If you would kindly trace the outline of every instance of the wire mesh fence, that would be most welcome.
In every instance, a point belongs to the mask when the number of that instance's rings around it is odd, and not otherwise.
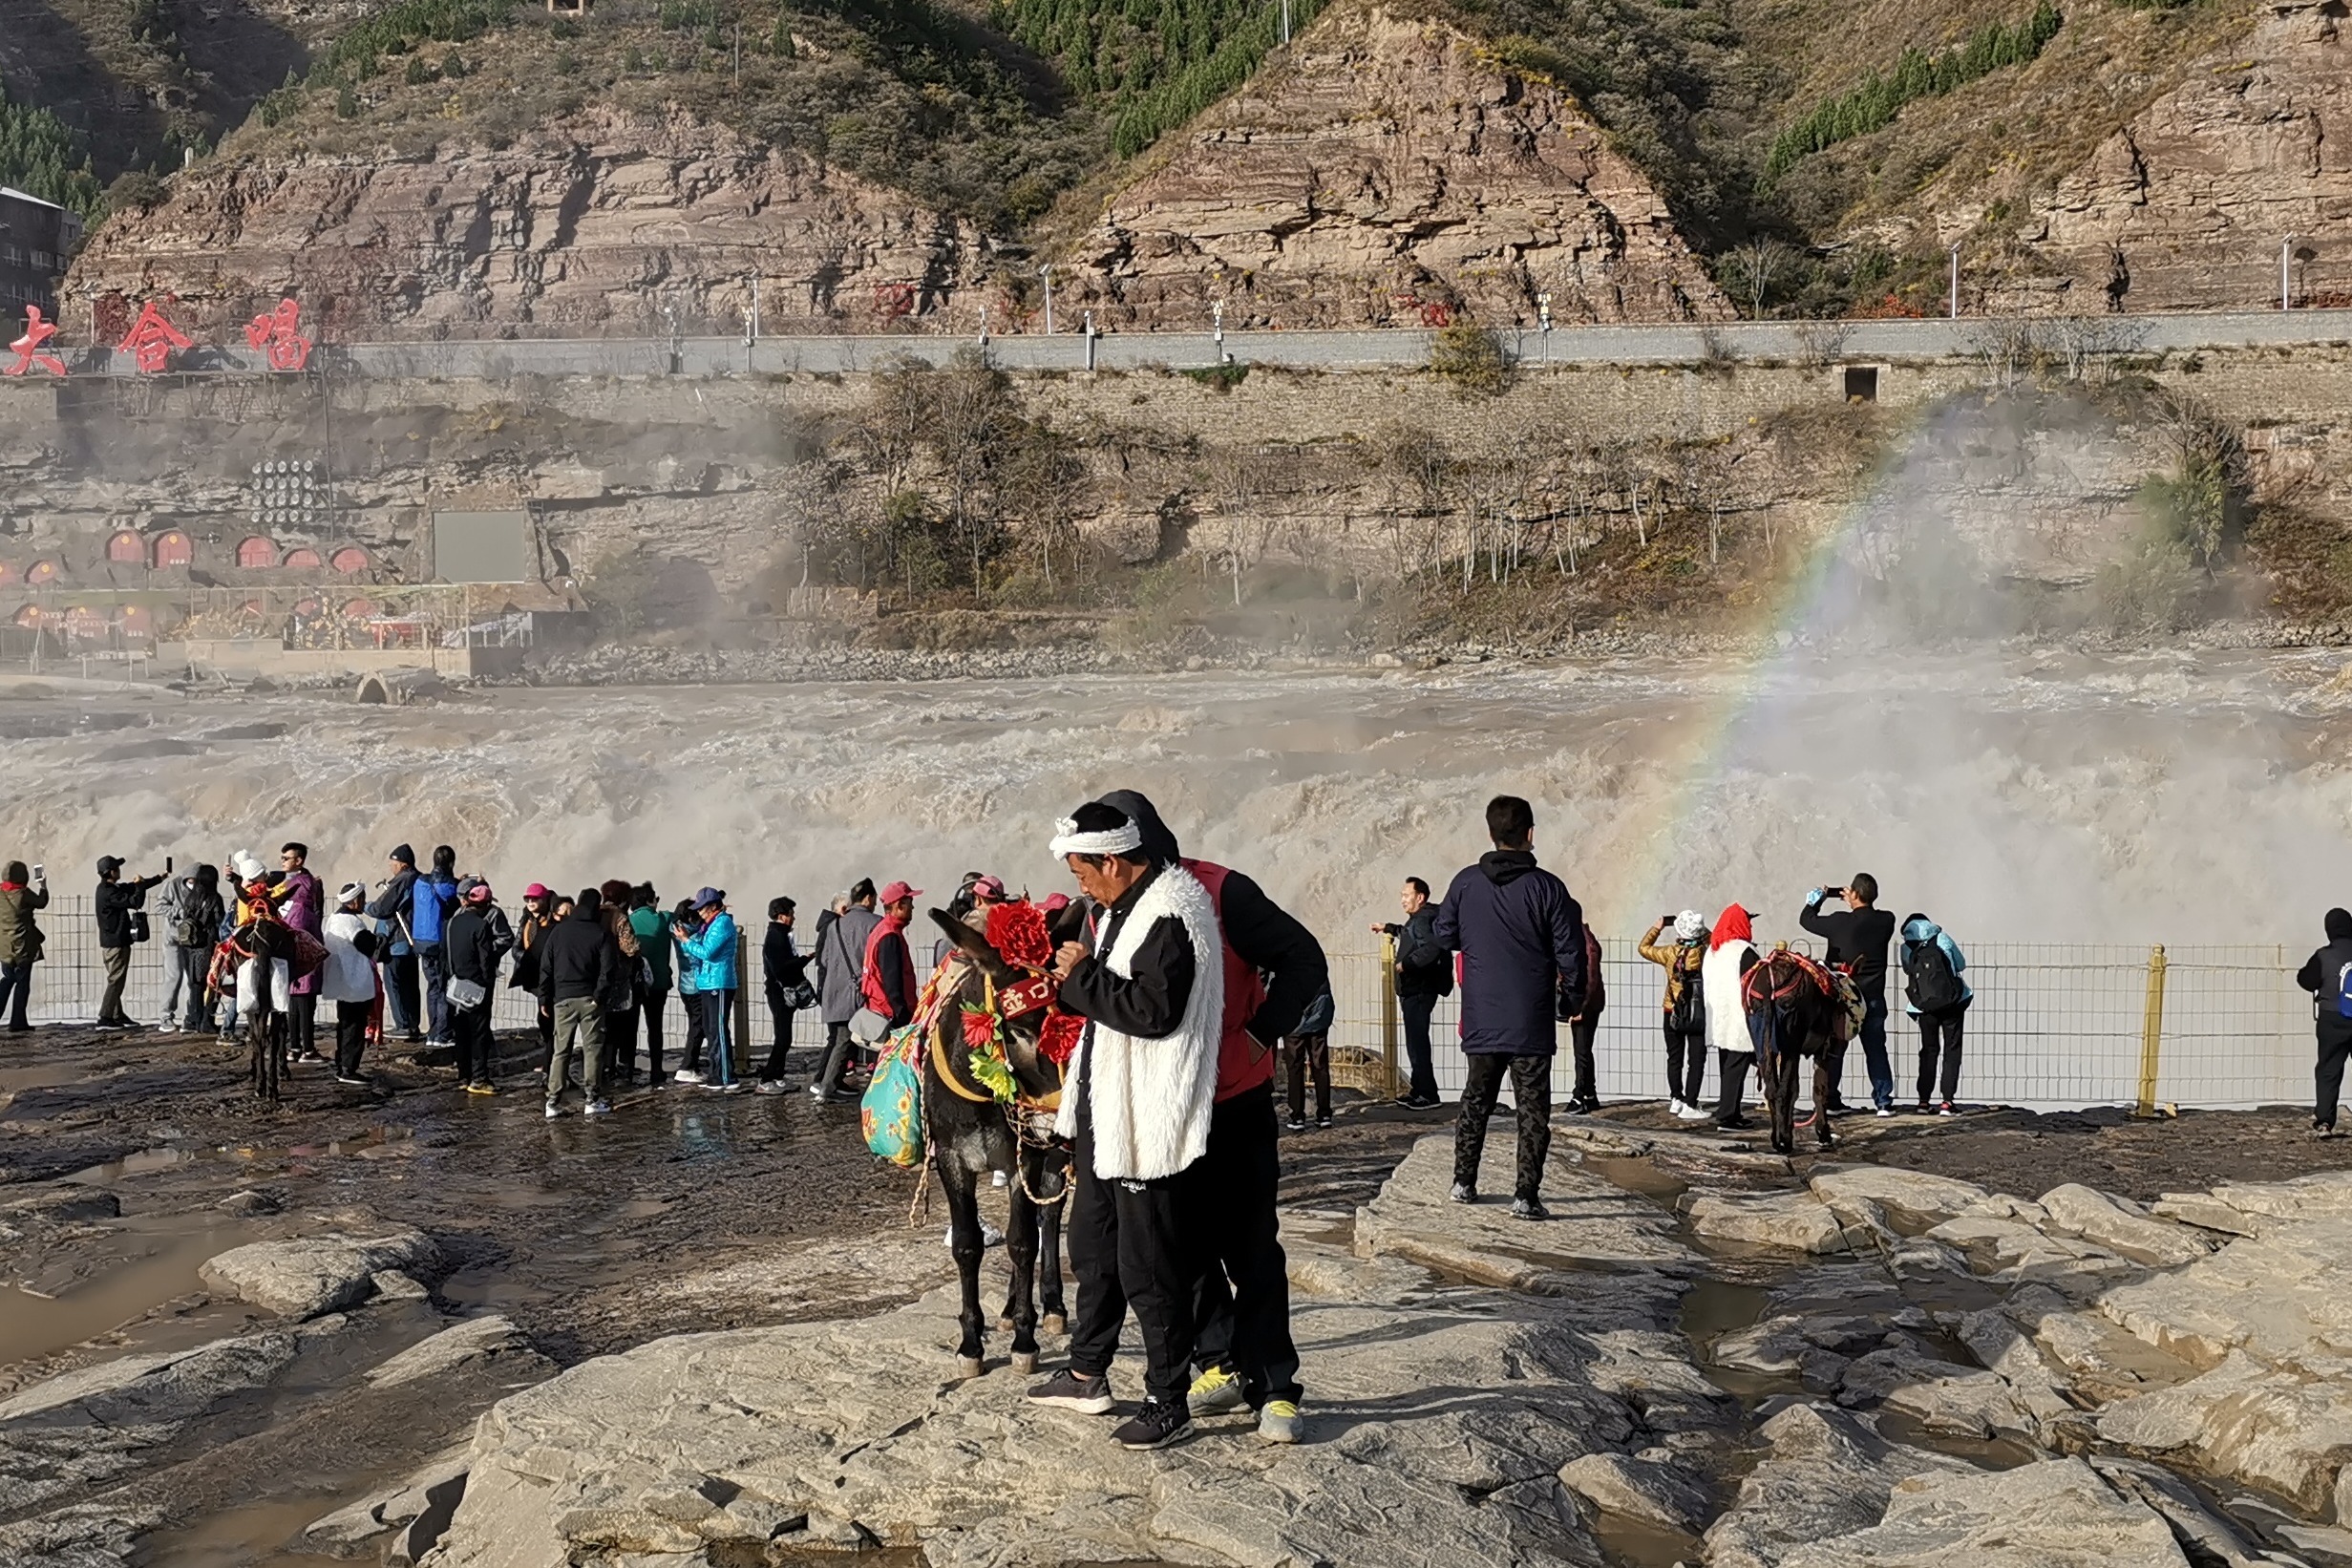
[[[2294,983],[2301,955],[2280,946],[2130,947],[2122,945],[1987,943],[1969,948],[1966,979],[1975,991],[1964,1030],[1963,1100],[2047,1108],[2142,1102],[2219,1109],[2302,1102],[2310,1094],[2313,1055],[2311,997]],[[1597,1089],[1604,1101],[1663,1096],[1663,969],[1640,957],[1631,940],[1602,943],[1606,1002],[1595,1041]],[[1331,953],[1335,1019],[1330,1037],[1337,1082],[1377,1093],[1402,1087],[1407,1056],[1383,952]],[[91,899],[58,896],[38,917],[47,941],[32,987],[31,1016],[37,1022],[90,1021],[95,1016],[105,978]],[[133,947],[124,1003],[133,1018],[160,1023],[174,956],[158,921],[157,940]],[[774,1021],[761,992],[755,944],[747,943],[741,1051],[748,1062],[765,1056],[774,1042]],[[1431,1025],[1435,1073],[1442,1095],[1458,1096],[1466,1070],[1457,1039],[1459,995],[1439,1001]],[[1919,1042],[1915,1024],[1903,1015],[1896,974],[1887,1034],[1898,1104],[1914,1095]],[[502,985],[493,1001],[497,1027],[517,1031],[536,1027],[536,1001]],[[664,1034],[673,1055],[685,1029],[687,1001],[674,988],[664,1001]],[[791,1015],[793,1046],[812,1049],[823,1044],[824,1025],[812,1009]],[[1844,1087],[1850,1099],[1868,1095],[1859,1045],[1848,1050]],[[1552,1080],[1557,1100],[1574,1086],[1564,1025]],[[1710,1059],[1708,1094],[1718,1081]]]

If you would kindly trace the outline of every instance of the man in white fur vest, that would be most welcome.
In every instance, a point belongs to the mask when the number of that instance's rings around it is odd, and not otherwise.
[[[1112,1434],[1127,1449],[1155,1449],[1181,1440],[1191,1430],[1187,1398],[1195,1339],[1195,1289],[1203,1258],[1182,1178],[1206,1154],[1218,1071],[1224,980],[1214,904],[1189,871],[1150,855],[1137,823],[1113,807],[1091,801],[1063,822],[1050,847],[1098,906],[1092,947],[1068,943],[1055,959],[1060,1004],[1089,1021],[1069,1069],[1056,1132],[1074,1140],[1073,1195],[1066,1231],[1077,1293],[1069,1368],[1028,1391],[1030,1400],[1092,1414],[1113,1409],[1108,1375],[1126,1311],[1134,1308],[1146,1350],[1146,1405]]]

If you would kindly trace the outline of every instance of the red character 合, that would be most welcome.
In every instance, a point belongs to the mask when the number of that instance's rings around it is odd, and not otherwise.
[[[265,350],[269,369],[281,371],[300,371],[305,368],[312,344],[298,333],[300,305],[291,297],[282,300],[274,311],[255,316],[244,329],[249,345],[257,350]]]
[[[132,352],[140,373],[159,373],[166,370],[169,353],[174,350],[185,350],[192,346],[191,340],[181,333],[164,317],[156,302],[150,301],[143,305],[139,316],[118,347],[118,351]]]
[[[18,357],[15,362],[0,371],[11,376],[21,376],[35,365],[53,375],[64,377],[68,371],[61,360],[53,355],[39,351],[42,346],[57,329],[54,323],[45,320],[39,307],[28,305],[26,308],[28,322],[26,333],[9,345]]]

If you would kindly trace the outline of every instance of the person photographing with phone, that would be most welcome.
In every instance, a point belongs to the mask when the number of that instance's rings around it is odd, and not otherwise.
[[[25,862],[11,859],[0,873],[0,1004],[8,1012],[7,1029],[18,1033],[32,1028],[27,1017],[32,966],[42,958],[43,937],[34,919],[34,912],[49,905],[49,895],[43,867],[36,864],[28,872]]]
[[[1889,950],[1896,935],[1896,919],[1875,907],[1879,891],[1875,878],[1867,872],[1855,874],[1847,886],[1817,887],[1809,893],[1798,921],[1804,929],[1825,939],[1828,965],[1849,965],[1865,1011],[1859,1033],[1876,1116],[1893,1116],[1894,1079],[1885,1041],[1888,1007],[1885,990]],[[1819,1114],[1847,1110],[1841,1099],[1834,1098]],[[1837,1083],[1843,1061],[1832,1072],[1831,1083]],[[1844,909],[1828,907],[1841,901]]]
[[[149,938],[144,903],[148,890],[163,881],[169,873],[169,861],[164,872],[124,883],[121,879],[122,858],[107,855],[96,861],[98,881],[94,901],[105,980],[96,1025],[99,1029],[122,1030],[141,1027],[123,1012],[122,1000],[133,945]]]

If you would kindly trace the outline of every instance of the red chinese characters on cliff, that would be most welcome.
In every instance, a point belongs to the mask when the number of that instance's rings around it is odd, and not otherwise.
[[[118,351],[131,353],[140,373],[155,374],[166,371],[171,350],[192,348],[192,341],[179,330],[162,315],[159,305],[150,300],[143,307],[138,319],[118,347]]]
[[[299,333],[299,306],[297,300],[285,298],[274,310],[254,317],[244,330],[250,347],[265,351],[269,369],[280,371],[296,371],[305,368],[312,344]]]
[[[0,369],[0,373],[19,377],[36,366],[51,374],[62,377],[68,373],[61,360],[51,354],[40,351],[43,344],[56,332],[56,324],[45,321],[39,307],[29,305],[25,307],[28,319],[26,332],[11,343],[9,348],[18,356],[12,364]]]

